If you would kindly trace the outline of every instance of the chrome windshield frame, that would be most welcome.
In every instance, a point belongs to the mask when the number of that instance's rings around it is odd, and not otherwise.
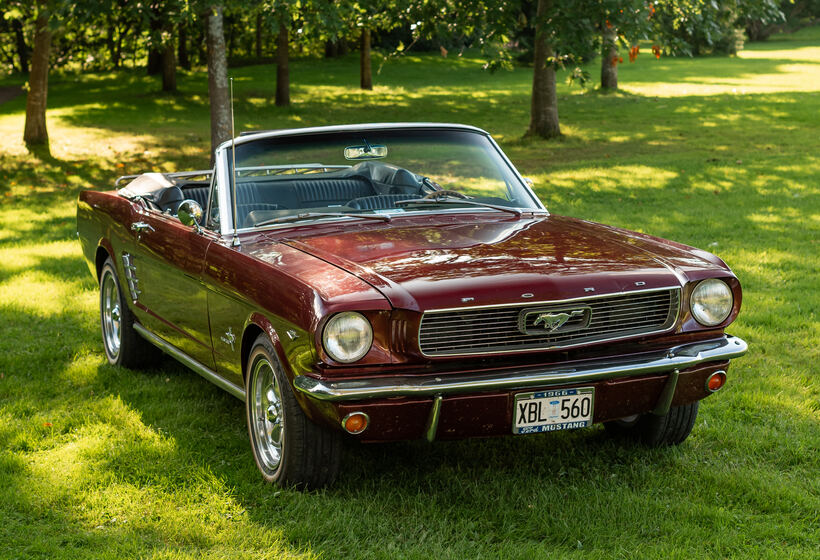
[[[443,123],[375,123],[371,124],[343,125],[269,131],[238,136],[233,142],[236,146],[264,138],[312,135],[336,132],[343,133],[354,131],[423,130],[444,130],[469,132],[479,134],[486,137],[501,159],[507,166],[537,208],[509,207],[519,210],[525,214],[549,215],[548,210],[530,187],[512,162],[489,133],[479,128],[467,125]],[[229,140],[219,145],[215,151],[215,166],[214,170],[215,184],[229,185],[229,158],[233,141]],[[224,208],[232,208],[229,189],[220,187],[218,195],[220,215],[220,235],[231,236],[235,233],[233,211],[223,212]],[[312,225],[320,221],[347,221],[347,217],[336,217],[295,223],[277,224],[259,227],[237,228],[236,233],[241,234],[252,233],[284,227],[295,227]],[[434,212],[441,213],[441,208],[435,210],[429,209],[407,212],[387,213],[393,217]],[[468,210],[455,208],[444,211],[450,213],[492,212],[491,209],[472,208]],[[351,214],[350,218],[356,218],[356,214]]]

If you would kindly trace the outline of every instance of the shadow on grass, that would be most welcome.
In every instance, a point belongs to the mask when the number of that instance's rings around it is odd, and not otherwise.
[[[262,483],[251,458],[241,403],[171,360],[152,371],[131,371],[107,366],[99,349],[97,326],[84,312],[55,314],[44,317],[4,307],[0,319],[9,326],[0,370],[15,373],[0,384],[0,411],[15,420],[0,428],[2,484],[4,507],[47,531],[34,545],[45,554],[82,548],[88,557],[103,556],[112,546],[127,552],[183,547],[210,548],[220,539],[203,527],[168,527],[166,510],[145,519],[123,522],[115,511],[99,522],[100,507],[89,504],[86,492],[132,496],[153,512],[167,505],[151,503],[145,491],[172,501],[179,492],[229,500],[246,511],[247,525],[282,537],[292,549],[329,555],[366,555],[373,542],[409,543],[433,538],[433,548],[463,539],[483,551],[494,550],[501,540],[523,544],[533,540],[557,547],[571,546],[597,532],[652,526],[661,518],[709,526],[713,518],[692,519],[675,504],[685,496],[696,510],[716,508],[709,495],[687,495],[687,488],[708,473],[717,488],[734,483],[734,471],[713,471],[716,450],[702,447],[698,426],[693,439],[676,449],[652,450],[610,442],[600,428],[567,433],[428,444],[413,442],[375,446],[350,446],[345,452],[345,468],[336,488],[307,494],[278,490]],[[778,487],[758,487],[758,499],[792,507],[796,503]],[[4,541],[15,550],[27,550],[14,522],[17,531]],[[20,454],[37,454],[40,466],[35,469],[19,459]],[[57,523],[63,528],[59,535],[47,530]],[[44,266],[61,270],[70,262]],[[32,330],[39,336],[29,339],[22,333]],[[703,463],[692,459],[695,454],[704,454]],[[19,341],[11,353],[8,340]]]

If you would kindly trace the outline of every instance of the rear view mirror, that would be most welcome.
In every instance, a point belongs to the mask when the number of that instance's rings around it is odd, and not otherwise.
[[[371,145],[365,141],[365,145],[345,147],[344,156],[347,160],[358,160],[379,159],[387,156],[388,150],[386,146],[382,145]]]

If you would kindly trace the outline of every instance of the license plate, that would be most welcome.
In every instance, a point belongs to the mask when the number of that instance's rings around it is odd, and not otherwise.
[[[513,425],[512,429],[514,434],[524,434],[580,428],[592,425],[594,397],[594,387],[553,390],[515,394]]]

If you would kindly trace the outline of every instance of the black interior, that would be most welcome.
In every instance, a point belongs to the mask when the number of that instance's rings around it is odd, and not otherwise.
[[[184,195],[184,199],[194,200],[204,209],[206,208],[210,191],[210,185],[206,183],[203,185],[196,184],[191,186],[186,186],[183,191]]]
[[[236,183],[237,209],[242,227],[250,227],[264,220],[300,212],[314,210],[342,211],[371,210],[394,208],[396,201],[420,196],[422,183],[420,178],[407,170],[378,162],[367,161],[339,171],[317,174],[293,174],[242,178]],[[202,202],[195,198],[204,208],[208,193],[200,191],[201,187],[184,189],[185,198],[202,197]]]
[[[334,211],[376,210],[394,208],[397,201],[423,196],[421,178],[403,168],[372,161],[367,161],[339,171],[318,174],[289,174],[241,178],[236,185],[237,209],[242,227],[250,227],[263,220],[300,211],[311,211],[319,208]],[[163,185],[158,184],[140,190],[146,192],[134,193],[160,211],[175,214],[180,203],[188,198],[195,201],[206,210],[210,191],[210,182],[171,180]]]

